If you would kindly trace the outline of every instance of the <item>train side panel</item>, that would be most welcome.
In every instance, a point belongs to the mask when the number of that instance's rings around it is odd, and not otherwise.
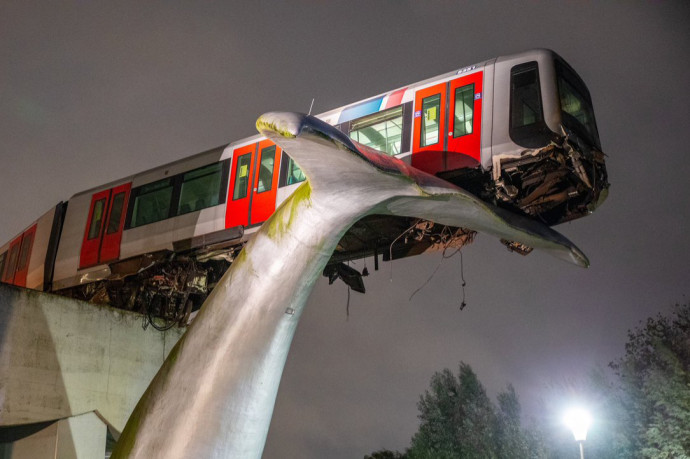
[[[480,160],[481,168],[485,171],[490,169],[492,165],[492,135],[494,119],[494,91],[495,69],[495,63],[496,59],[492,59],[485,64],[484,69],[483,82],[482,115],[481,138],[481,151]]]
[[[0,248],[0,281],[10,283],[22,287],[42,290],[45,282],[45,268],[46,256],[50,242],[56,208],[53,208],[33,222],[18,235],[14,237],[11,241]]]
[[[106,278],[111,274],[109,263],[163,250],[173,251],[176,242],[223,229],[225,207],[223,202],[195,211],[193,205],[205,205],[194,202],[194,187],[199,188],[199,178],[194,175],[186,178],[185,173],[204,174],[204,167],[217,167],[225,147],[221,147],[157,168],[139,174],[132,177],[75,195],[70,199],[62,236],[56,259],[53,289],[58,290]],[[93,198],[104,190],[115,189],[122,185],[131,185],[131,196],[128,201],[118,258],[86,267],[79,259],[83,246],[89,237],[88,232],[89,216],[93,214]],[[168,204],[164,218],[148,223],[145,218],[156,218],[144,215],[144,205],[160,204],[160,196],[155,196],[151,199],[139,199],[149,191],[144,187],[161,183],[160,188],[174,189],[176,205],[174,209],[170,196],[167,196]],[[170,219],[168,213],[176,214]],[[220,175],[226,175],[225,168]],[[223,182],[221,189],[226,189]]]
[[[33,289],[42,290],[45,280],[45,271],[44,267],[53,228],[53,221],[55,217],[56,208],[52,208],[49,212],[45,213],[36,223],[36,229],[29,263],[29,267],[25,286]]]
[[[129,178],[110,184],[75,195],[69,199],[55,261],[53,281],[53,290],[58,290],[75,285],[88,283],[105,277],[110,274],[109,266],[102,264],[98,264],[84,268],[80,268],[80,258],[85,237],[85,233],[90,213],[93,195],[99,192],[110,189],[118,185],[129,183]]]
[[[493,59],[440,75],[317,115],[357,142],[396,157],[428,173],[435,174],[491,202],[500,202],[512,210],[536,216],[552,224],[586,215],[582,207],[598,197],[582,167],[555,167],[564,161],[542,161],[545,146],[565,159],[567,150],[553,143],[562,139],[566,126],[595,138],[592,145],[600,150],[593,114],[583,112],[577,102],[589,101],[589,93],[577,76],[564,75],[564,62],[551,50],[534,50]],[[52,264],[44,262],[56,251],[52,290],[60,290],[105,279],[121,279],[158,262],[162,271],[181,263],[232,260],[240,246],[306,178],[286,153],[261,136],[253,136],[74,195],[69,201],[61,237],[57,245],[55,208],[0,249],[0,279],[37,288],[50,287]],[[607,187],[603,159],[588,151],[585,159],[600,166],[584,165],[599,174],[595,183]],[[559,177],[561,187],[550,186],[548,195],[538,186],[545,173],[538,167],[548,167],[552,177]],[[586,126],[576,126],[578,115],[590,120]],[[570,103],[561,102],[565,90]],[[573,179],[573,169],[583,184]],[[31,258],[20,262],[20,254]],[[574,138],[576,133],[564,133]]]
[[[531,148],[545,147],[556,133],[560,133],[560,108],[555,85],[554,58],[555,54],[548,50],[534,50],[524,53],[498,58],[495,65],[494,104],[495,108],[492,135],[492,155],[495,167],[497,159],[509,156],[520,156],[521,151]],[[511,85],[516,84],[511,81],[511,76],[517,73],[526,73],[536,69],[538,79],[534,83],[541,93],[537,97],[540,104],[545,124],[539,130],[535,130],[524,143],[511,134],[511,113],[515,120],[518,116],[515,112],[516,107],[511,107]]]

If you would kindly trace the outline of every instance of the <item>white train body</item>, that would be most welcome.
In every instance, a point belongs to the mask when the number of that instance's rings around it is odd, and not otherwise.
[[[0,280],[35,289],[55,291],[130,308],[145,279],[150,290],[188,291],[184,297],[205,294],[253,232],[305,178],[288,155],[260,136],[254,136],[76,194],[48,212],[0,249]],[[415,167],[455,183],[487,201],[553,224],[587,215],[605,198],[608,183],[589,93],[575,72],[551,50],[534,50],[472,65],[318,115],[357,141],[397,157]],[[394,239],[401,226],[374,218],[361,232],[358,243],[346,241],[334,256],[335,261],[386,252],[376,241]],[[398,251],[393,258],[421,252],[409,246]],[[220,265],[208,267],[209,261]]]

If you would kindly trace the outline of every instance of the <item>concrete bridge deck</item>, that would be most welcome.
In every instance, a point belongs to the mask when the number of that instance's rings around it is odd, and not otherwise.
[[[0,283],[0,459],[47,458],[83,458],[104,457],[107,439],[118,436],[139,399],[184,330],[176,328],[164,332],[142,327],[143,317],[139,314],[12,286]]]

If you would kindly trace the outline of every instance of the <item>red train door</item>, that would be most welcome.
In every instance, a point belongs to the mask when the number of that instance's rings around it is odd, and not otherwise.
[[[414,124],[412,154],[412,166],[433,174],[444,169],[444,152],[446,148],[446,138],[444,134],[446,130],[446,113],[447,83],[443,83],[417,91],[415,96],[414,113]]]
[[[127,202],[131,188],[131,182],[114,188],[95,193],[92,198],[80,254],[79,268],[81,269],[114,260],[119,258],[119,254]]]
[[[478,72],[450,81],[450,99],[448,115],[448,143],[445,170],[453,170],[464,167],[473,167],[479,165],[481,150],[481,119],[482,85],[483,72]]]
[[[109,189],[94,194],[92,198],[80,254],[80,262],[79,267],[80,269],[96,265],[98,264],[99,253],[102,236],[102,228],[104,225],[111,190]]]
[[[241,225],[248,226],[249,222],[249,213],[252,195],[251,188],[253,175],[252,173],[255,160],[257,144],[252,144],[234,150],[233,155],[226,213],[225,227],[228,228]]]
[[[275,210],[275,206],[277,195],[279,163],[281,155],[281,151],[274,143],[269,140],[264,140],[258,144],[258,156],[256,160],[256,168],[254,184],[252,191],[252,195],[250,218],[250,224],[255,224],[260,223],[268,219]]]
[[[16,266],[16,270],[13,283],[18,286],[25,287],[28,274],[30,257],[32,249],[37,226],[38,225],[33,225],[30,229],[23,233],[21,240],[21,247],[18,256]]]
[[[100,248],[99,262],[103,263],[118,259],[120,255],[120,247],[127,209],[127,205],[131,188],[131,182],[111,189],[111,197],[108,209],[107,218]]]

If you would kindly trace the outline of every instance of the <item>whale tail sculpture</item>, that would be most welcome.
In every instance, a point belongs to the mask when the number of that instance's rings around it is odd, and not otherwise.
[[[586,256],[563,236],[543,224],[489,205],[463,190],[384,154],[355,143],[333,127],[312,116],[294,113],[267,113],[257,120],[257,130],[289,153],[308,178],[259,230],[255,238],[246,246],[205,302],[197,317],[173,350],[134,410],[113,453],[112,458],[259,458],[263,450],[282,372],[290,345],[306,300],[343,234],[358,220],[368,215],[376,214],[422,218],[445,225],[466,228],[542,250],[581,266],[589,265]]]

